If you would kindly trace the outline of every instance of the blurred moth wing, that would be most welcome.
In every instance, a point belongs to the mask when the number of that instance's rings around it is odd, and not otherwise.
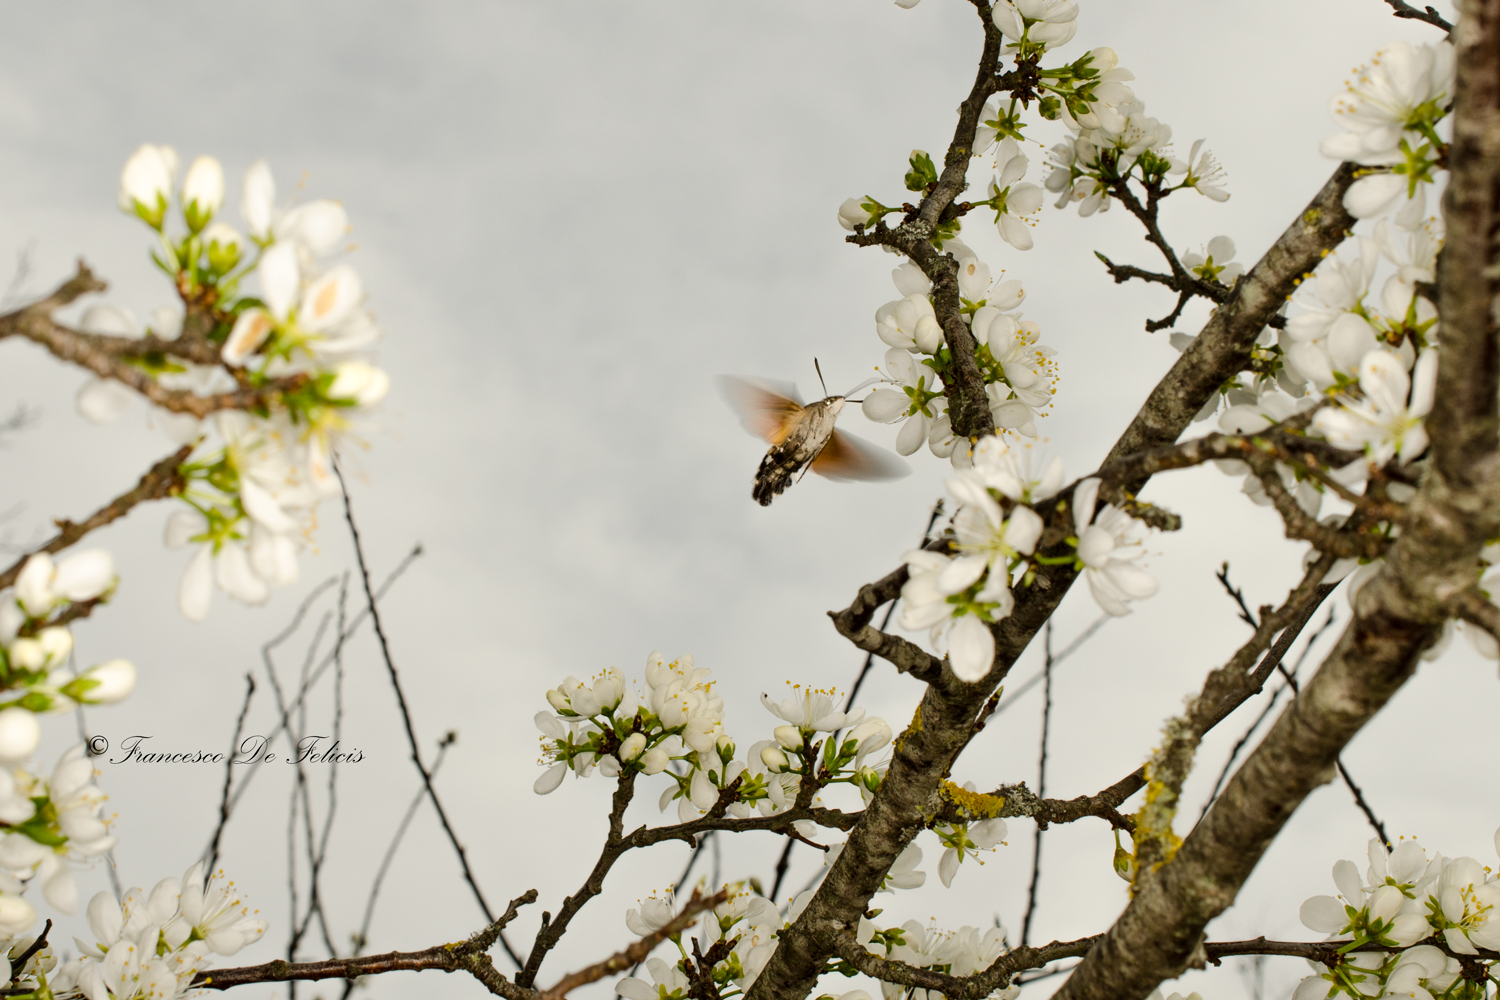
[[[836,419],[845,402],[844,396],[831,396],[804,406],[790,383],[721,376],[718,382],[721,391],[747,430],[771,444],[756,473],[751,497],[763,506],[768,505],[808,469],[834,480],[876,480],[897,478],[909,474],[909,467],[900,458],[852,435],[834,430]]]
[[[908,464],[897,456],[850,433],[834,430],[821,452],[812,460],[810,467],[812,472],[836,481],[878,481],[902,478],[911,473]]]
[[[773,445],[781,444],[801,420],[805,418],[806,411],[794,383],[764,379],[748,379],[731,376],[719,376],[716,380],[719,390],[746,430]]]

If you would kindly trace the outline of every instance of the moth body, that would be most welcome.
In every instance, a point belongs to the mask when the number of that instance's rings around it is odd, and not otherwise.
[[[784,383],[724,376],[719,379],[719,388],[748,431],[772,445],[756,470],[751,497],[766,507],[808,469],[833,480],[879,480],[899,478],[910,473],[906,463],[894,455],[834,427],[847,398],[842,395],[830,396],[807,405],[800,403],[795,386]]]

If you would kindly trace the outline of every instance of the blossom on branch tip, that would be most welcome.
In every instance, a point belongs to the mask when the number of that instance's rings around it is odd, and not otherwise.
[[[1186,161],[1173,160],[1169,174],[1184,174],[1179,186],[1194,188],[1201,194],[1216,202],[1226,202],[1230,196],[1223,186],[1225,174],[1209,150],[1200,151],[1206,140],[1200,139],[1194,142]]]

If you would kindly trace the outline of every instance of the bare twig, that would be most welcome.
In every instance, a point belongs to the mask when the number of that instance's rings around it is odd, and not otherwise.
[[[1357,805],[1379,837],[1381,843],[1389,846],[1390,842],[1384,824],[1380,821],[1367,801],[1361,789],[1355,783],[1341,759],[1336,762],[1337,768],[1345,783],[1353,795]]]
[[[38,553],[54,554],[74,544],[89,533],[122,517],[140,503],[165,498],[179,492],[184,484],[178,469],[191,453],[194,446],[186,445],[154,464],[132,489],[118,496],[80,523],[65,519],[57,520],[58,534],[38,548],[24,556],[0,573],[0,590],[11,586],[31,555]]]
[[[539,1000],[537,991],[517,986],[496,971],[488,955],[506,925],[514,919],[519,907],[536,901],[535,889],[512,901],[501,917],[463,942],[439,945],[417,952],[391,952],[378,955],[300,963],[275,961],[256,966],[210,970],[198,974],[192,984],[193,988],[221,990],[255,983],[309,981],[332,979],[355,979],[362,976],[397,971],[437,970],[447,972],[464,971],[474,976],[493,994],[512,1000]]]
[[[465,850],[451,824],[436,792],[429,769],[424,764],[411,716],[390,651],[367,566],[346,483],[339,465],[335,460],[334,468],[339,480],[346,516],[375,632],[400,710],[413,762],[420,774],[441,824],[458,857],[464,877],[487,920],[493,921],[493,916],[472,872]],[[521,963],[502,932],[497,932],[502,946],[519,968]]]
[[[383,600],[390,589],[423,552],[422,546],[418,542],[387,576],[376,592],[376,600]],[[293,700],[290,708],[300,708],[312,687],[332,663],[334,658],[331,651],[312,672]],[[247,772],[236,787],[230,802],[231,811],[235,808],[248,789],[249,784],[264,762],[264,756],[259,756],[245,765]],[[348,626],[342,633],[342,638],[347,641],[370,615],[370,609],[367,605],[354,615]],[[268,743],[278,738],[282,732],[283,724],[280,720],[266,737]],[[323,586],[330,586],[337,578],[330,578]]]
[[[1441,16],[1440,12],[1432,6],[1428,5],[1425,9],[1419,10],[1403,0],[1384,0],[1392,9],[1394,16],[1398,18],[1419,20],[1439,28],[1446,32],[1453,32],[1454,25]]]
[[[220,842],[231,813],[230,796],[236,758],[238,757],[245,724],[255,689],[254,676],[247,672],[246,677],[247,688],[244,701],[237,719],[229,750],[219,812],[219,817],[207,851],[207,872],[211,873],[216,869]]]
[[[1036,795],[1043,798],[1046,793],[1047,748],[1052,704],[1052,669],[1054,664],[1052,646],[1053,624],[1049,618],[1044,632],[1043,703],[1037,786]],[[1020,942],[1023,947],[1028,943],[1031,925],[1037,902],[1037,891],[1040,878],[1042,837],[1047,827],[1039,822],[1035,828],[1032,872],[1028,890],[1028,900],[1022,924]]]

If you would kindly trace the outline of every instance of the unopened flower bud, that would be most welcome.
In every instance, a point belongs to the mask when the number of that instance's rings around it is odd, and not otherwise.
[[[633,733],[622,741],[618,753],[621,760],[632,761],[641,755],[645,749],[647,741],[645,734],[641,733]]]
[[[803,744],[802,734],[797,727],[790,725],[785,725],[774,728],[773,734],[777,742],[783,747],[796,750],[801,748]]]
[[[789,770],[789,762],[785,754],[778,748],[774,746],[768,746],[763,748],[760,755],[763,764],[771,771],[775,773],[782,773]]]
[[[270,238],[275,194],[274,181],[268,164],[263,160],[258,160],[248,168],[244,176],[242,200],[240,208],[241,214],[252,237],[263,241]]]
[[[222,222],[214,222],[202,233],[202,241],[208,250],[210,267],[216,274],[223,274],[233,269],[240,259],[242,245],[244,240],[240,233],[230,226]]]
[[[169,147],[144,144],[128,159],[121,176],[118,204],[123,211],[136,214],[155,229],[161,229],[178,164],[177,154]]]
[[[572,714],[570,702],[567,696],[557,689],[548,689],[545,695],[549,703],[555,711],[561,714],[565,713]]]
[[[868,226],[871,222],[871,215],[863,206],[863,199],[855,198],[848,198],[840,207],[838,211],[838,220],[841,226],[852,233],[856,226]]]
[[[20,707],[11,707],[0,711],[0,764],[11,765],[20,763],[35,751],[40,737],[40,728],[33,713]]]
[[[670,762],[670,755],[659,746],[644,753],[640,759],[643,773],[647,775],[653,775],[665,770]]]
[[[57,665],[66,661],[73,648],[73,639],[67,627],[53,626],[38,631],[36,638],[43,650],[48,664]]]
[[[9,659],[12,667],[30,671],[40,670],[46,664],[46,653],[40,642],[34,638],[22,638],[14,641],[9,650]]]
[[[190,166],[185,177],[181,198],[186,222],[191,232],[196,233],[202,230],[222,206],[224,198],[224,177],[222,167],[214,157],[199,156]]]
[[[51,587],[56,565],[47,553],[37,553],[28,558],[14,582],[16,598],[29,617],[40,617],[46,615],[56,604],[59,598]]]
[[[137,670],[129,660],[114,659],[90,668],[68,687],[79,685],[77,695],[65,690],[75,700],[89,704],[113,704],[123,700],[131,694],[136,684]]]
[[[95,548],[73,553],[57,563],[51,586],[56,595],[69,601],[76,602],[91,600],[103,595],[115,585],[116,577],[113,559],[107,550]]]
[[[335,366],[335,376],[327,391],[328,398],[339,400],[348,400],[358,406],[373,406],[384,398],[390,387],[390,377],[382,370],[363,361],[351,360]]]

